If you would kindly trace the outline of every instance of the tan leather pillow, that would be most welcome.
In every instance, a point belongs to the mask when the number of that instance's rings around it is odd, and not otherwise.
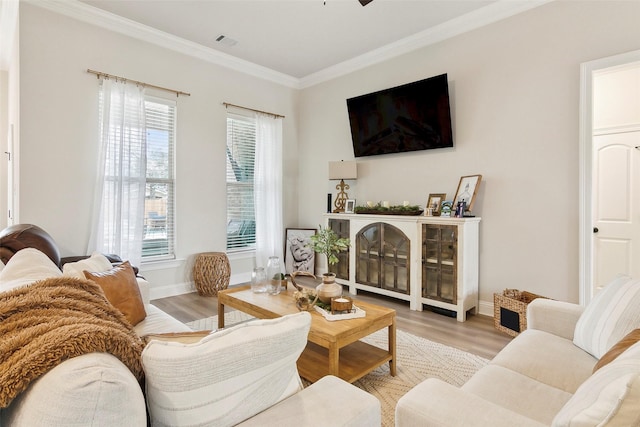
[[[640,329],[635,329],[629,333],[611,348],[608,352],[603,355],[593,368],[593,372],[597,372],[596,371],[614,360],[628,348],[640,340]]]
[[[102,288],[108,301],[120,311],[124,314],[128,321],[134,326],[146,318],[146,313],[134,271],[129,262],[125,262],[105,272],[90,272],[85,270],[84,274],[86,278],[95,282]]]

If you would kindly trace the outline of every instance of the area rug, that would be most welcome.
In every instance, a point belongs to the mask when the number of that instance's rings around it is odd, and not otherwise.
[[[410,334],[397,329],[396,347],[397,357],[397,375],[393,378],[389,373],[389,365],[385,364],[354,383],[358,387],[377,397],[380,401],[382,409],[382,426],[387,427],[393,427],[396,402],[413,387],[427,378],[438,378],[452,385],[461,386],[479,369],[488,363],[487,359]],[[387,348],[387,332],[386,328],[364,338],[363,341],[381,348]],[[213,316],[186,324],[194,330],[217,329],[217,316]],[[250,316],[238,311],[225,312],[225,327],[241,322],[251,320]]]

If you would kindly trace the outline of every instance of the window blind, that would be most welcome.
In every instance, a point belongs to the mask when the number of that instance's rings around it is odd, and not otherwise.
[[[234,250],[249,249],[254,247],[255,243],[254,175],[255,145],[256,132],[254,119],[237,115],[229,114],[227,118],[226,169],[227,209],[227,250]]]
[[[159,98],[145,97],[145,110],[147,145],[146,189],[145,198],[145,222],[142,253],[142,258],[148,260],[154,258],[168,258],[174,256],[175,226],[175,199],[174,191],[175,187],[174,166],[176,115],[176,102]]]

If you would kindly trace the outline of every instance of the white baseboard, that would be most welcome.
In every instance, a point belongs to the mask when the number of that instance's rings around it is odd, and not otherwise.
[[[188,293],[195,292],[195,286],[193,282],[188,283],[184,282],[183,283],[161,286],[155,286],[151,283],[150,290],[150,298],[151,300],[168,297],[184,294]]]
[[[150,298],[151,300],[168,297],[194,292],[196,291],[194,282],[183,282],[183,283],[160,286],[154,286],[151,283],[150,292]],[[251,274],[249,271],[248,273],[232,274],[230,278],[230,286],[235,286],[240,284],[249,283],[251,280]]]
[[[486,301],[479,301],[478,313],[481,315],[492,317],[494,316],[494,310],[493,301],[490,302]]]
[[[245,273],[233,274],[231,275],[230,282],[230,286],[233,286],[241,284],[247,284],[251,282],[251,272],[243,272]]]

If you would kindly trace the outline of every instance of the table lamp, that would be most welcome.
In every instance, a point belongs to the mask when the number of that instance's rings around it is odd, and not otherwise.
[[[335,206],[334,213],[342,213],[345,209],[346,200],[348,199],[348,194],[344,191],[350,189],[349,185],[344,182],[345,179],[357,179],[357,165],[356,161],[331,161],[329,164],[329,180],[340,180],[340,183],[336,185],[336,189],[339,190],[334,205]]]

